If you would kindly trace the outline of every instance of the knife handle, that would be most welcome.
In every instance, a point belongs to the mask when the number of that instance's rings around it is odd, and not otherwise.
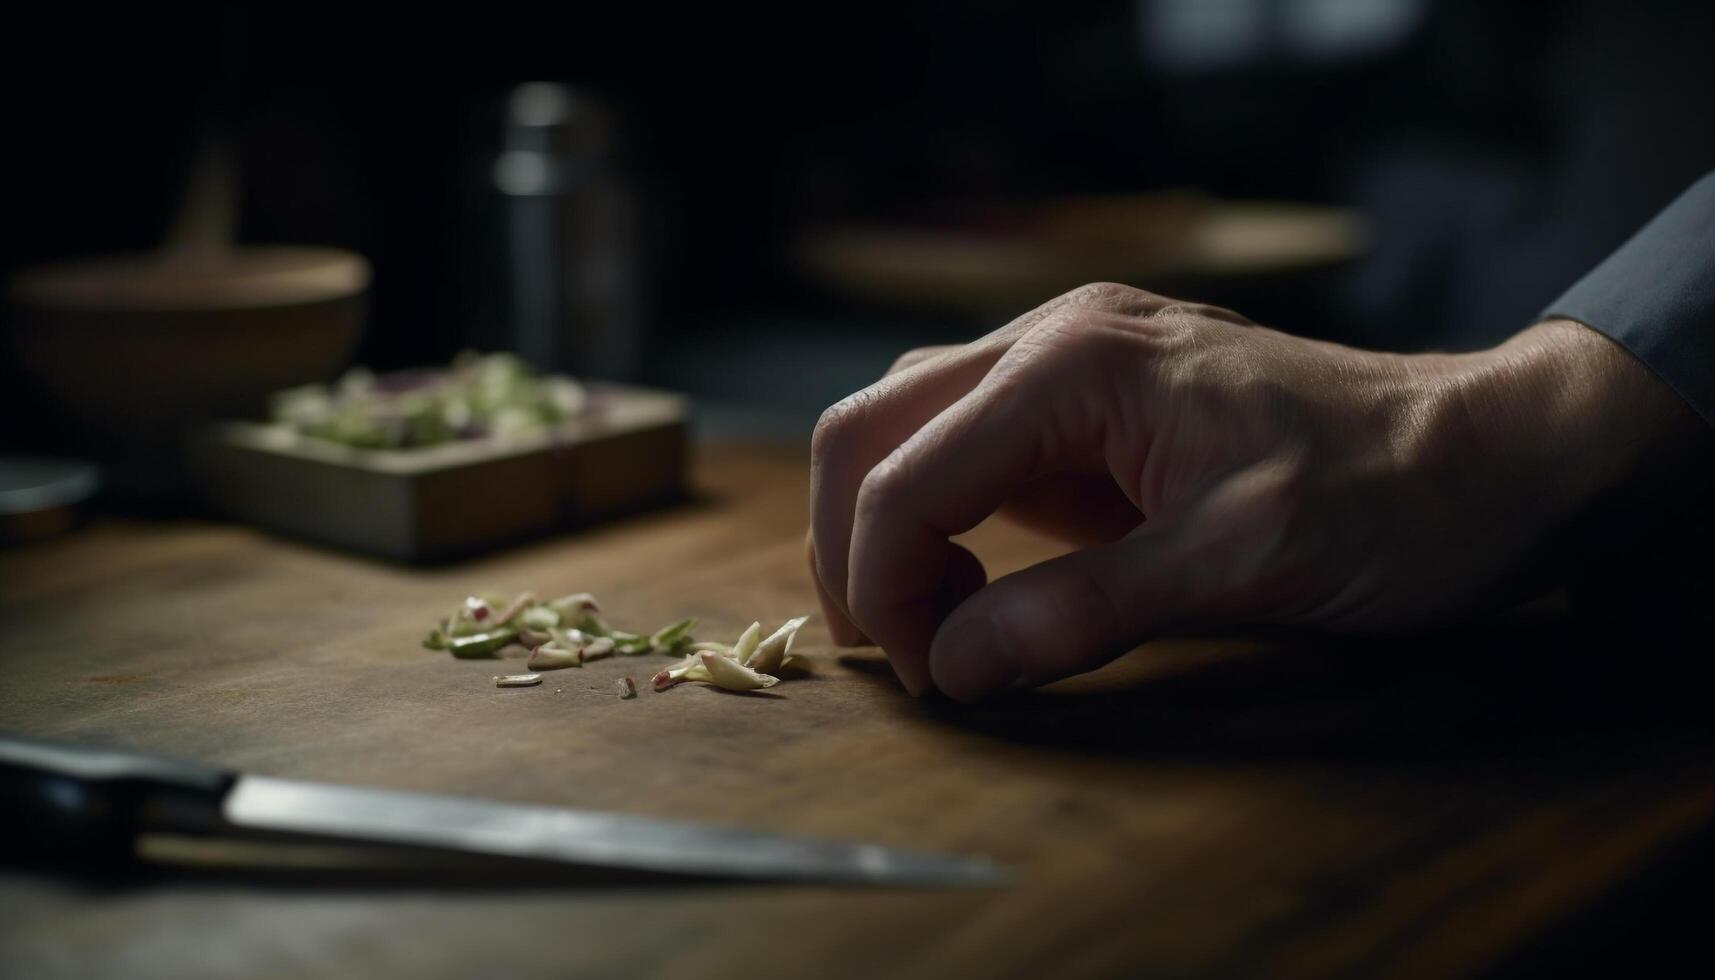
[[[159,757],[0,735],[0,853],[35,864],[60,865],[64,864],[103,865],[130,860],[136,835],[149,828],[195,832],[214,828],[219,823],[220,803],[237,777],[225,771]]]

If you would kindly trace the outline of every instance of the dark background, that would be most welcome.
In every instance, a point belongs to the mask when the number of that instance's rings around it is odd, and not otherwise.
[[[165,232],[202,133],[214,126],[235,141],[243,172],[241,241],[343,245],[370,257],[376,272],[372,318],[358,357],[379,368],[441,360],[467,344],[492,342],[505,308],[489,168],[499,148],[504,98],[518,82],[557,79],[601,100],[615,120],[611,169],[636,195],[645,380],[688,389],[710,406],[802,431],[820,406],[865,382],[906,347],[974,336],[995,319],[864,304],[828,292],[790,260],[790,244],[803,230],[839,220],[924,220],[954,205],[1191,186],[1215,195],[1357,205],[1373,220],[1373,252],[1317,288],[1248,297],[1246,312],[1287,329],[1397,349],[1481,346],[1516,329],[1715,160],[1715,73],[1709,4],[1647,2],[1490,3],[1395,0],[1156,0],[1076,4],[1007,0],[931,3],[833,2],[745,12],[652,4],[568,4],[545,12],[495,5],[406,13],[345,7],[266,6],[247,11],[35,7],[9,14],[4,272],[55,259],[152,247]],[[11,409],[28,400],[16,377],[5,376]]]

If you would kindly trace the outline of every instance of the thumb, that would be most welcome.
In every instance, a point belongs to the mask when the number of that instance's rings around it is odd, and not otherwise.
[[[937,632],[930,648],[930,675],[937,689],[955,700],[970,701],[1005,691],[1035,686],[1098,667],[1133,649],[1168,623],[1194,615],[1194,593],[1201,590],[1172,535],[1143,528],[1119,541],[1080,550],[1008,575],[977,591],[950,613]]]

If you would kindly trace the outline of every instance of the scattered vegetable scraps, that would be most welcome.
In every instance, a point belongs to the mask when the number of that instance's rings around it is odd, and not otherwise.
[[[653,653],[676,654],[689,646],[695,619],[682,620],[647,636],[613,628],[602,618],[598,602],[585,592],[544,602],[528,591],[515,597],[476,594],[467,598],[446,618],[440,621],[422,642],[430,650],[446,650],[461,658],[490,658],[511,645],[530,651],[529,667],[534,670],[573,667],[614,654],[632,656]]]
[[[686,618],[647,635],[616,629],[603,618],[598,601],[586,592],[544,601],[528,592],[512,597],[491,594],[468,596],[423,639],[423,647],[466,659],[499,657],[509,649],[526,658],[530,674],[495,676],[496,686],[531,686],[540,682],[540,672],[575,667],[606,657],[657,654],[682,657],[681,663],[654,674],[651,686],[659,692],[684,681],[702,682],[736,692],[771,688],[784,677],[808,674],[808,660],[790,652],[797,632],[808,620],[807,615],[790,619],[764,638],[760,621],[750,624],[732,644],[696,640],[692,634],[697,620]],[[628,676],[617,683],[621,699],[635,698],[636,684]]]

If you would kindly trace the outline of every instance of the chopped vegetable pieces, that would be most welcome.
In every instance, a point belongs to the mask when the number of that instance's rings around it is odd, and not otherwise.
[[[710,652],[698,654],[712,684],[727,690],[742,691],[762,689],[774,686],[778,681],[777,677],[759,673],[721,654]]]
[[[455,657],[465,659],[490,657],[513,640],[517,635],[517,631],[508,627],[494,631],[454,637],[448,641],[447,646]]]
[[[577,593],[546,601],[527,591],[514,597],[488,594],[471,595],[425,636],[422,646],[463,659],[528,656],[526,667],[534,672],[580,667],[593,661],[617,655],[634,656],[655,653],[682,657],[678,664],[658,671],[650,680],[657,692],[685,681],[704,682],[735,692],[768,689],[785,677],[808,674],[808,660],[790,652],[798,630],[808,621],[806,615],[790,619],[764,638],[762,623],[753,621],[732,644],[694,639],[695,618],[687,618],[648,634],[615,629],[602,617],[600,604],[589,593]],[[497,686],[529,686],[540,682],[540,673],[495,676]],[[623,684],[629,684],[634,697],[636,683],[625,677]]]
[[[526,666],[533,671],[558,669],[582,666],[581,650],[564,648],[554,644],[546,644],[536,648],[527,661]]]
[[[760,642],[744,662],[746,666],[763,673],[772,673],[780,667],[789,653],[797,632],[808,620],[808,616],[801,616],[789,620],[771,635]]]
[[[761,622],[754,622],[745,629],[733,646],[732,656],[742,663],[755,651],[761,641]]]
[[[654,652],[666,654],[674,654],[691,642],[689,631],[695,627],[697,620],[693,618],[687,618],[662,629],[651,636],[649,642],[650,649]]]
[[[516,356],[503,353],[480,355],[467,352],[456,358],[448,368],[377,376],[360,367],[350,371],[333,385],[308,385],[279,392],[272,399],[272,417],[279,426],[308,437],[364,449],[407,449],[481,438],[503,439],[539,435],[589,409],[584,388],[568,378],[538,375]]]

